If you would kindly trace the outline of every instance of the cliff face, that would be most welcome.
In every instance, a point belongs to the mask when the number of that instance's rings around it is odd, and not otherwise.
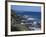
[[[21,24],[21,21],[22,17],[21,16],[17,16],[15,12],[12,10],[11,11],[11,31],[21,31],[28,30],[26,26]]]

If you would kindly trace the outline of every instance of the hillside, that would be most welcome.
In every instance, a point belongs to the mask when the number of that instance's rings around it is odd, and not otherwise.
[[[21,17],[16,15],[16,14],[12,9],[11,11],[11,31],[23,31],[28,30],[26,26],[21,24]]]

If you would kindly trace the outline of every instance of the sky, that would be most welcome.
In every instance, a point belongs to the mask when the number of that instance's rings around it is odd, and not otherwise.
[[[13,10],[24,11],[28,11],[37,12],[41,12],[41,7],[39,6],[25,6],[15,5],[11,5],[11,7]]]

